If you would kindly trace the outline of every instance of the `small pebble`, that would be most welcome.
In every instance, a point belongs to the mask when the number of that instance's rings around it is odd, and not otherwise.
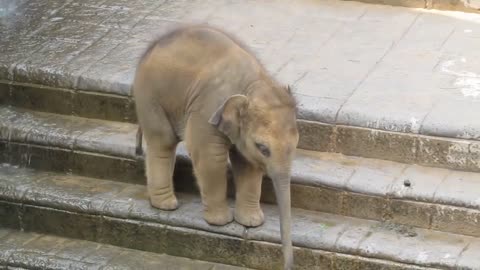
[[[407,187],[411,187],[411,183],[410,180],[406,179],[405,181],[404,179],[404,186]]]
[[[64,19],[63,17],[53,17],[55,18],[51,18],[50,21],[55,22],[60,21]]]
[[[407,234],[408,237],[416,237],[417,235],[417,233],[413,231],[409,231]]]

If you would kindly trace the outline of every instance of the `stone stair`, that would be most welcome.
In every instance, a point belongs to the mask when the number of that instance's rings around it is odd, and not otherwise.
[[[301,133],[299,148],[308,150],[337,153],[354,156],[387,160],[405,163],[413,163],[421,165],[469,171],[480,172],[480,140],[460,139],[453,133],[450,137],[438,135],[434,133],[427,135],[404,132],[388,131],[379,129],[360,127],[343,124],[331,124],[323,122],[308,106],[314,106],[307,103],[309,98],[304,99],[300,96],[300,107],[298,124]],[[45,112],[128,123],[136,123],[133,98],[125,93],[113,93],[56,88],[35,84],[18,83],[14,81],[0,81],[0,100],[4,104],[36,111]]]
[[[152,208],[147,201],[142,158],[135,156],[136,124],[55,114],[4,106],[0,108],[1,161],[4,165],[0,169],[1,226],[87,240],[130,248],[258,269],[277,269],[281,264],[278,222],[272,185],[266,178],[262,198],[267,223],[259,228],[247,229],[235,223],[222,227],[209,226],[201,217],[201,205],[191,172],[190,162],[183,145],[179,145],[175,185],[182,205],[177,211],[165,212]],[[478,173],[420,166],[381,160],[345,156],[340,154],[299,150],[294,162],[292,179],[293,235],[298,269],[418,269],[426,268],[449,269],[478,269],[480,264],[477,252],[480,246],[479,205],[477,196],[480,185]],[[213,248],[201,251],[204,246]]]
[[[6,229],[0,229],[0,269],[12,270],[43,269],[53,270],[60,269],[78,270],[83,269],[102,270],[125,269],[133,269],[155,270],[162,269],[175,270],[179,269],[184,270],[191,270],[195,269],[206,270],[239,270],[244,268],[199,261],[124,248],[81,240],[76,240],[43,234],[19,232],[14,230]]]
[[[480,227],[477,221],[480,217],[478,194],[480,183],[478,173],[420,166],[381,160],[347,156],[335,153],[323,153],[299,149],[293,164],[292,179],[292,203],[294,207],[348,216],[403,224],[417,227],[480,237]],[[9,107],[0,107],[0,145],[4,150],[0,162],[42,170],[106,179],[135,184],[146,184],[143,157],[135,156],[135,142],[137,125],[132,124],[39,112]],[[181,191],[196,191],[191,171],[190,159],[182,142],[177,149],[177,188]],[[273,187],[267,178],[263,188],[263,202],[275,203]]]
[[[477,16],[467,23],[406,9],[330,1],[319,4],[275,1],[255,4],[256,13],[246,19],[242,17],[254,10],[251,2],[229,3],[222,1],[136,1],[90,0],[82,2],[58,0],[48,1],[21,0],[12,24],[0,24],[2,54],[0,58],[0,229],[0,248],[0,269],[135,269],[136,255],[145,269],[176,262],[171,269],[232,269],[236,266],[257,269],[281,269],[281,253],[277,207],[270,179],[265,179],[261,199],[267,222],[258,228],[246,228],[234,222],[222,227],[210,226],[201,218],[201,206],[188,155],[182,143],[178,148],[175,184],[181,206],[177,211],[166,212],[151,208],[146,197],[144,159],[135,155],[136,119],[130,89],[136,60],[153,36],[183,22],[207,21],[227,26],[256,51],[276,76],[290,78],[304,88],[313,87],[329,96],[312,75],[323,69],[304,60],[314,57],[302,51],[319,47],[331,39],[337,42],[326,48],[321,59],[343,59],[344,55],[359,55],[363,63],[396,62],[380,53],[383,45],[409,48],[408,37],[429,52],[445,33],[448,37],[476,31]],[[360,116],[358,112],[368,107],[368,99],[348,103],[338,97],[310,96],[298,92],[300,140],[292,175],[293,238],[296,269],[402,270],[411,269],[480,269],[480,122],[474,117],[446,117],[442,112],[432,111],[419,123],[405,109],[388,98],[384,106],[381,94],[377,93],[377,107],[392,105],[385,111],[371,110]],[[90,257],[62,256],[67,246],[83,254],[95,249],[105,250],[109,255],[91,265]],[[394,84],[403,80],[400,65],[388,71],[379,71],[370,86],[386,78]],[[363,72],[349,61],[329,66],[330,70],[345,70],[345,78],[355,77],[347,69],[359,74]],[[478,111],[476,100],[460,100],[468,105],[448,108]],[[377,27],[379,36],[353,35]],[[279,44],[283,44],[300,59],[289,59]],[[472,37],[469,41],[466,54],[475,53],[476,43]],[[335,37],[328,29],[341,29],[340,25],[347,25],[356,31],[339,30]],[[423,67],[415,55],[405,65]],[[284,18],[289,17],[300,26],[294,29]],[[421,52],[424,62],[433,62],[428,53]],[[431,31],[432,24],[452,31]],[[342,45],[352,34],[355,40],[346,47]],[[390,55],[402,56],[405,51],[394,50]],[[307,39],[307,33],[317,33],[316,39]],[[364,55],[381,57],[375,62]],[[323,24],[322,32],[311,29]],[[429,41],[419,39],[428,32]],[[438,63],[450,58],[442,54]],[[398,90],[393,85],[388,95]],[[234,187],[230,181],[230,198]],[[414,110],[413,115],[426,113]],[[297,63],[292,72],[291,62]],[[379,44],[369,43],[374,38]]]
[[[263,208],[267,217],[265,224],[260,227],[248,229],[235,223],[218,227],[209,225],[202,219],[200,197],[186,193],[179,193],[180,208],[172,212],[158,211],[150,206],[146,196],[144,186],[107,180],[32,170],[4,164],[0,173],[2,226],[81,239],[146,251],[259,269],[277,269],[281,267],[281,254],[278,224],[278,214],[275,206],[264,204]],[[478,250],[480,243],[478,238],[368,220],[295,208],[293,212],[293,239],[297,269],[478,269]]]

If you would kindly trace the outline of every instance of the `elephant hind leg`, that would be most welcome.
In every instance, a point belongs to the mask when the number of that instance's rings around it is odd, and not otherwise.
[[[173,177],[175,162],[175,156],[178,140],[168,119],[162,109],[158,108],[154,113],[150,113],[145,119],[138,119],[143,123],[142,127],[147,148],[146,155],[146,163],[147,185],[148,192],[151,204],[155,207],[164,210],[175,210],[178,206],[178,202],[174,194]]]

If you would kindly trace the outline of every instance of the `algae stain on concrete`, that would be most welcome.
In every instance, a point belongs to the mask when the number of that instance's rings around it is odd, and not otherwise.
[[[469,148],[467,144],[457,144],[453,143],[455,144],[450,145],[448,149],[448,151],[446,157],[447,162],[451,164],[456,164],[462,167],[466,166],[467,162],[467,158],[469,151],[468,147]]]

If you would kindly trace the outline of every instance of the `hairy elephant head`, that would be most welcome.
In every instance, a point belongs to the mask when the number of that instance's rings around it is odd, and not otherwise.
[[[247,90],[246,95],[235,95],[226,100],[224,104],[214,113],[208,122],[214,125],[223,133],[228,136],[237,149],[250,163],[263,169],[273,182],[280,211],[280,222],[285,268],[290,269],[293,263],[293,255],[291,239],[291,198],[290,189],[291,167],[299,137],[296,121],[296,104],[289,87],[276,86],[266,82],[260,81],[251,85]]]

